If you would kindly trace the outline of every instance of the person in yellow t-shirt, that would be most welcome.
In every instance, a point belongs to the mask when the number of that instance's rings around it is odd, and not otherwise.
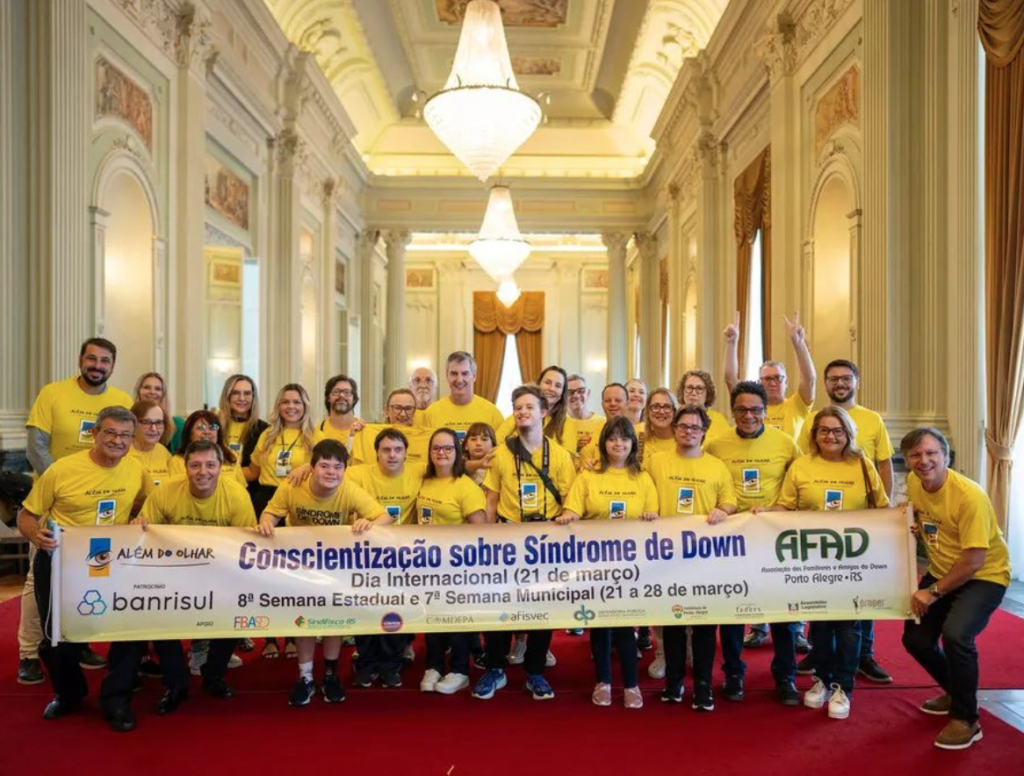
[[[420,525],[457,525],[465,523],[481,524],[486,522],[486,502],[482,491],[465,473],[464,461],[457,436],[452,429],[438,429],[431,436],[429,443],[430,457],[421,489],[417,498],[417,509]],[[421,692],[436,692],[448,695],[453,694],[469,686],[469,659],[476,633],[426,633],[426,670],[420,684]],[[450,671],[445,672],[445,654],[450,649]]]
[[[285,384],[279,392],[269,419],[269,426],[260,436],[252,457],[251,465],[257,472],[259,487],[253,494],[253,503],[256,513],[261,514],[278,486],[286,479],[294,484],[301,481],[307,474],[313,447],[320,438],[312,421],[310,399],[305,389],[298,383]]]
[[[373,445],[378,433],[387,428],[398,428],[407,439],[406,461],[425,464],[428,459],[428,442],[432,430],[413,425],[416,411],[415,396],[411,390],[403,388],[393,390],[388,396],[385,404],[386,424],[365,424],[352,438],[350,465],[354,466],[375,461],[376,455]]]
[[[317,426],[318,438],[334,439],[348,446],[350,439],[366,424],[355,415],[354,410],[359,401],[358,385],[354,379],[343,374],[339,374],[330,378],[325,384],[324,393],[324,404],[329,416]]]
[[[536,385],[522,385],[512,391],[513,413],[517,428],[517,435],[499,443],[484,481],[487,503],[487,522],[527,522],[551,520],[559,515],[575,476],[575,470],[570,453],[543,435],[543,421],[547,411],[547,400]],[[473,697],[488,699],[507,683],[504,667],[513,634],[506,632],[488,632],[485,637],[487,669],[474,688]],[[536,701],[553,698],[553,692],[543,675],[552,634],[551,630],[532,630],[529,635],[524,661],[527,677],[526,687]]]
[[[676,389],[676,397],[680,406],[690,404],[697,404],[704,407],[711,421],[711,426],[705,436],[705,446],[719,436],[729,434],[731,430],[729,421],[723,414],[713,408],[717,395],[716,385],[710,374],[702,370],[689,370],[682,375]]]
[[[569,452],[578,453],[600,434],[601,427],[605,424],[605,417],[588,409],[590,390],[583,375],[573,374],[568,376],[567,386],[568,416],[573,419],[577,434],[576,447]]]
[[[854,426],[848,414],[841,407],[826,407],[815,415],[810,428],[810,453],[797,459],[787,472],[777,504],[763,509],[814,511],[848,511],[886,507],[889,502],[877,472],[856,444]],[[804,706],[821,709],[827,702],[829,718],[844,719],[850,715],[852,693],[860,659],[861,628],[856,620],[839,621],[813,621],[810,626],[810,639],[814,646],[811,656],[815,677],[813,687],[804,694]]]
[[[433,429],[445,427],[455,430],[461,442],[469,426],[476,422],[485,422],[497,431],[504,421],[500,412],[494,404],[474,394],[476,375],[476,362],[468,352],[456,351],[449,355],[446,364],[446,375],[449,388],[449,395],[432,403],[422,413],[421,426]]]
[[[226,444],[224,427],[220,425],[219,416],[208,410],[199,410],[189,415],[183,428],[182,441],[184,446],[203,440],[209,441],[220,447],[222,454],[221,477],[234,480],[244,487],[248,485],[238,455]],[[186,465],[183,448],[182,452],[171,457],[168,466],[169,476],[177,478],[186,476]]]
[[[1012,576],[1008,549],[989,497],[979,484],[949,468],[949,444],[941,431],[926,426],[909,432],[901,441],[901,451],[911,472],[907,480],[907,496],[915,511],[914,531],[926,548],[929,564],[911,601],[913,613],[920,619],[905,622],[903,640],[905,649],[943,689],[943,694],[924,702],[920,708],[924,713],[949,716],[949,722],[934,741],[939,749],[965,749],[982,737],[977,702],[979,667],[975,641],[1003,599]]]
[[[573,482],[562,512],[554,521],[562,525],[581,520],[657,519],[658,493],[648,474],[642,471],[639,460],[639,441],[629,418],[621,417],[610,420],[603,428],[599,437],[600,463],[596,470],[582,472]],[[613,641],[618,652],[624,689],[624,707],[630,710],[643,707],[643,698],[638,685],[636,640],[632,626],[618,626],[610,628],[590,628],[590,640],[597,682],[592,693],[592,702],[599,706],[609,706],[611,702],[611,653]]]
[[[805,329],[800,325],[798,312],[794,312],[792,320],[783,315],[783,320],[799,366],[800,382],[796,391],[786,398],[788,378],[785,365],[777,361],[766,361],[759,367],[758,380],[765,388],[768,398],[765,421],[766,425],[783,431],[795,439],[799,438],[816,396],[816,370],[807,345]],[[725,381],[730,392],[739,380],[738,347],[740,315],[737,311],[733,324],[725,328],[724,336],[726,341],[725,360]]]
[[[730,472],[723,463],[703,450],[704,437],[712,423],[707,412],[699,403],[682,406],[673,416],[672,423],[676,445],[675,450],[657,454],[648,461],[646,468],[657,488],[660,517],[706,515],[707,524],[716,525],[736,512],[737,501]],[[686,626],[664,626],[658,634],[659,652],[647,671],[652,678],[666,678],[662,701],[682,703],[686,661]],[[716,625],[692,626],[694,711],[713,711],[712,677],[715,654]],[[719,625],[725,672],[724,694],[732,701],[742,700],[745,665],[741,658],[744,625]]]
[[[251,495],[258,487],[259,469],[252,467],[252,457],[261,434],[268,426],[267,422],[260,418],[259,392],[254,381],[246,375],[236,373],[227,379],[222,389],[218,407],[219,424],[224,431],[224,443],[238,458]]]
[[[170,478],[169,469],[171,454],[160,441],[164,434],[169,418],[165,408],[156,402],[148,401],[135,402],[131,410],[137,421],[135,436],[129,454],[140,462],[153,481],[155,487]]]
[[[648,389],[646,383],[642,380],[638,378],[633,378],[626,381],[624,385],[627,392],[627,402],[625,414],[634,425],[635,430],[643,424],[644,418],[644,412],[648,398]]]
[[[260,519],[259,531],[263,536],[274,537],[276,523],[285,518],[288,527],[317,525],[338,527],[349,524],[356,533],[369,529],[374,524],[387,524],[389,519],[383,507],[369,494],[345,476],[349,457],[346,448],[338,440],[328,439],[317,442],[312,452],[311,475],[297,486],[285,481],[277,490]],[[297,637],[299,679],[289,697],[289,706],[304,706],[309,704],[317,690],[312,673],[317,639],[311,637]],[[321,687],[326,703],[344,702],[346,696],[338,674],[338,665],[342,642],[341,636],[325,636],[323,640],[325,672]]]
[[[658,453],[675,450],[676,444],[673,427],[673,418],[677,408],[677,400],[668,388],[658,388],[649,394],[644,412],[643,428],[639,435],[640,442],[639,459],[642,464]]]
[[[63,457],[48,468],[36,482],[17,518],[19,531],[37,550],[33,563],[36,602],[42,623],[51,625],[51,552],[58,546],[55,527],[126,525],[131,514],[153,488],[152,481],[140,462],[128,454],[135,431],[136,417],[127,409],[117,406],[100,409],[90,433],[94,441],[91,449]],[[44,719],[57,719],[77,709],[88,692],[79,662],[84,645],[62,642],[52,645],[45,634],[37,650],[53,682],[55,696],[43,713]],[[130,684],[135,676],[137,642],[112,643],[109,654],[110,672],[104,682],[99,702],[110,726],[117,731],[129,731],[135,728],[135,719],[129,707],[132,694]],[[89,565],[101,570],[112,562],[110,544],[99,537],[93,542]],[[130,677],[127,691],[110,677]],[[46,528],[41,523],[44,518],[48,518]]]
[[[553,365],[543,369],[536,382],[547,401],[550,409],[544,420],[544,434],[575,456],[577,436],[575,420],[568,415],[567,390],[567,373],[563,368]],[[503,440],[515,432],[515,420],[510,416],[503,421],[496,434],[497,440]]]
[[[156,403],[161,406],[167,419],[163,434],[158,441],[172,453],[176,452],[182,447],[181,440],[181,433],[185,418],[173,415],[167,393],[166,382],[163,376],[157,372],[146,372],[137,379],[133,394],[134,402],[147,401]]]
[[[496,451],[497,442],[494,430],[487,423],[475,423],[468,428],[462,443],[464,466],[471,461],[481,462],[478,469],[473,475],[469,475],[475,484],[482,487],[487,471]]]
[[[627,416],[628,402],[629,398],[626,387],[620,383],[614,382],[608,384],[603,388],[601,397],[603,410],[605,414],[605,422],[609,421],[616,417]],[[582,449],[577,460],[580,468],[594,469],[598,464],[600,459],[598,439],[594,436]],[[638,430],[635,424],[634,431]]]

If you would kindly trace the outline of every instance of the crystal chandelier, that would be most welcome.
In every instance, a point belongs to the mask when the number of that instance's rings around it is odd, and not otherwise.
[[[520,298],[521,292],[514,278],[510,277],[501,281],[497,290],[496,295],[499,301],[507,307],[510,307]]]
[[[470,243],[468,250],[473,259],[498,283],[510,278],[529,256],[531,249],[530,244],[522,238],[517,223],[513,206],[510,189],[504,185],[493,185],[490,191],[488,203],[478,238]]]
[[[483,182],[491,176],[535,131],[541,119],[541,108],[534,98],[520,91],[512,68],[497,0],[471,0],[467,5],[457,50],[450,75],[443,89],[428,99],[423,110],[424,119],[445,146]]]

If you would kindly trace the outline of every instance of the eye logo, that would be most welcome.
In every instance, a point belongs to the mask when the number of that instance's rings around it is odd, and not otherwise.
[[[78,613],[83,616],[99,616],[105,614],[108,608],[99,591],[93,589],[85,591],[82,599],[77,607]]]
[[[111,540],[108,536],[101,538],[91,538],[90,541],[89,553],[86,559],[90,577],[109,577],[110,571],[110,564],[112,560]]]

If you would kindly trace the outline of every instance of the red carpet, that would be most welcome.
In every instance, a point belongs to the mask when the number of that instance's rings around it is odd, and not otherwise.
[[[351,690],[345,704],[332,708],[317,698],[309,708],[288,709],[285,696],[296,678],[294,660],[265,661],[250,653],[243,668],[228,673],[239,697],[223,703],[195,693],[177,714],[161,719],[150,712],[160,693],[159,681],[150,680],[134,702],[140,726],[133,734],[117,735],[105,728],[92,696],[81,713],[55,723],[44,723],[39,716],[50,694],[48,686],[24,687],[15,683],[17,601],[0,605],[0,700],[3,710],[0,774],[21,772],[30,761],[36,774],[65,773],[87,762],[107,773],[185,774],[335,766],[351,773],[494,774],[601,774],[663,771],[668,763],[684,764],[688,773],[790,775],[821,767],[831,776],[863,773],[867,756],[880,773],[926,772],[931,776],[968,773],[1017,774],[1024,759],[1024,735],[983,712],[984,740],[966,752],[942,752],[931,745],[944,721],[918,713],[915,706],[934,692],[926,678],[903,654],[896,623],[878,627],[878,655],[901,683],[898,687],[857,686],[850,720],[830,721],[824,711],[782,708],[774,702],[767,667],[771,648],[747,651],[749,697],[739,705],[716,699],[716,712],[703,716],[683,707],[658,702],[659,681],[645,680],[645,709],[624,711],[618,691],[612,708],[595,708],[588,702],[593,679],[587,639],[558,634],[553,649],[560,662],[548,674],[558,696],[553,702],[535,703],[521,689],[522,671],[510,668],[510,685],[489,702],[474,700],[465,692],[453,697],[419,694],[422,660],[405,671],[405,689]],[[1020,659],[1024,622],[1000,611],[980,642],[984,687],[1024,688],[1024,662]],[[346,684],[351,675],[347,649],[343,654]],[[94,687],[103,671],[87,673]]]

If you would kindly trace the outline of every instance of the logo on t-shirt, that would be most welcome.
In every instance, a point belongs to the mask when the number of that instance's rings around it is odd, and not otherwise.
[[[679,487],[677,497],[677,514],[693,514],[694,506],[694,489],[691,487]]]
[[[922,522],[922,536],[927,547],[938,547],[938,525],[930,522]]]
[[[428,507],[422,507],[420,513],[420,523],[425,525],[429,525],[432,521],[432,508]]]
[[[80,444],[85,444],[90,445],[94,442],[92,431],[96,424],[95,419],[84,419],[80,421],[78,440]]]
[[[110,526],[114,525],[116,517],[116,499],[102,499],[97,502],[96,519],[96,525],[105,526]]]
[[[745,494],[761,494],[759,469],[757,468],[742,469],[742,492]]]
[[[291,450],[285,450],[279,452],[276,459],[275,476],[280,478],[288,475],[291,470],[291,466],[290,462],[291,458]]]
[[[242,447],[239,442],[228,442],[228,448],[232,451],[237,453],[241,451]]]
[[[391,519],[392,523],[398,523],[400,519],[401,515],[401,509],[400,505],[386,505],[386,511]]]
[[[609,508],[609,515],[610,519],[615,520],[626,519],[626,502],[621,500],[611,500]]]
[[[535,509],[539,508],[538,493],[538,487],[536,483],[524,482],[521,485],[520,495],[523,509]]]
[[[462,443],[466,436],[466,430],[456,430],[456,435],[459,443]]]
[[[843,490],[839,489],[826,489],[825,493],[823,509],[826,511],[841,511],[843,508]]]

